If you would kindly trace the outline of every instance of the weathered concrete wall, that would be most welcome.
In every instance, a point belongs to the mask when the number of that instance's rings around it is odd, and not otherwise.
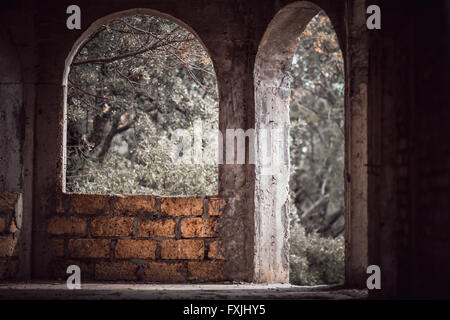
[[[22,199],[21,195],[23,183],[22,178],[23,173],[22,148],[24,137],[23,96],[22,70],[16,49],[10,41],[6,33],[3,29],[0,33],[0,149],[0,280],[6,279],[17,278],[19,271],[19,251],[20,228],[22,224]]]
[[[344,54],[346,79],[345,80],[345,170],[344,174],[345,184],[345,238],[346,242],[345,253],[346,268],[345,272],[347,284],[352,287],[366,287],[366,271],[368,264],[368,202],[369,198],[368,187],[368,143],[367,125],[368,119],[367,111],[368,107],[367,98],[369,60],[368,59],[369,52],[368,43],[368,31],[366,27],[366,1],[362,0],[347,1],[345,7],[345,14],[347,22],[344,39],[346,50]]]
[[[21,249],[20,236],[20,227],[22,223],[22,215],[23,211],[22,204],[22,195],[18,193],[5,192],[1,191],[0,194],[0,280],[11,279],[17,279],[19,276],[19,267]]]
[[[30,273],[32,198],[33,134],[34,113],[33,86],[32,58],[33,45],[31,29],[27,28],[32,20],[29,15],[30,10],[20,10],[20,2],[0,4],[1,27],[0,36],[0,177],[0,194],[6,198],[14,197],[14,209],[3,206],[3,215],[5,227],[2,231],[1,245],[3,249],[10,247],[10,240],[13,239],[14,245],[18,248],[7,272],[2,265],[2,277],[26,278]],[[3,263],[9,259],[4,255]]]
[[[7,190],[16,192],[20,192],[22,188],[22,146],[24,138],[23,99],[23,93],[22,72],[16,48],[9,42],[4,31],[0,33],[0,56],[2,57],[0,61],[0,100],[1,102],[0,115],[0,190]]]

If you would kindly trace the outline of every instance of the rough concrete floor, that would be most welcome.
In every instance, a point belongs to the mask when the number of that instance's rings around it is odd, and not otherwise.
[[[367,299],[367,290],[345,289],[341,287],[323,286],[306,287],[282,284],[263,285],[259,284],[144,284],[122,283],[82,283],[81,290],[68,290],[65,283],[59,282],[32,282],[28,283],[0,283],[0,300],[40,299],[63,300],[69,299],[84,300],[186,300],[226,300],[231,299],[240,300],[253,299],[257,300],[264,299],[296,300],[325,299]]]

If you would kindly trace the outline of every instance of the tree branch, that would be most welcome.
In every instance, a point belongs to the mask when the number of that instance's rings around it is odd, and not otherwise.
[[[312,206],[302,213],[300,213],[300,219],[305,219],[309,217],[318,206],[319,206],[329,199],[329,194],[325,194],[325,195],[318,199]]]
[[[152,45],[137,51],[121,55],[103,59],[94,59],[81,61],[72,63],[72,66],[78,66],[86,64],[107,64],[115,61],[124,59],[136,56],[156,49],[162,47],[169,45],[171,43],[181,42],[185,40],[173,40],[159,45],[158,44],[154,44]]]
[[[97,98],[105,100],[111,101],[112,99],[101,96],[96,95],[88,92],[82,89],[77,86],[69,79],[68,81],[72,86],[74,88],[87,95]]]

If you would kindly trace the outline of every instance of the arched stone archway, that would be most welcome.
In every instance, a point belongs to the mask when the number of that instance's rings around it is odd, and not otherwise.
[[[294,53],[298,43],[298,38],[308,23],[320,10],[311,3],[297,2],[282,8],[276,15],[268,26],[260,44],[256,58],[254,71],[255,83],[255,99],[256,159],[255,168],[256,172],[255,195],[255,234],[256,238],[255,255],[255,278],[262,282],[277,282],[286,283],[289,279],[288,217],[289,177],[289,147],[288,142],[289,132],[290,70]]]
[[[255,88],[255,126],[256,132],[255,147],[256,153],[255,176],[255,253],[254,257],[255,277],[256,282],[288,282],[289,276],[288,218],[289,176],[289,147],[288,143],[289,133],[290,70],[294,53],[298,43],[298,38],[309,22],[321,9],[318,5],[308,1],[298,1],[285,6],[277,13],[268,26],[260,43],[255,62],[254,74]],[[346,192],[346,284],[361,286],[367,264],[367,174],[364,169],[364,164],[367,158],[367,131],[365,98],[360,96],[361,91],[350,95],[354,87],[353,78],[348,69],[353,67],[346,51],[346,35],[337,29],[338,36],[345,62],[346,108],[345,188]],[[354,71],[360,76],[366,72],[362,69]],[[272,132],[269,146],[267,132]],[[333,24],[339,26],[344,23],[336,23],[330,15]]]

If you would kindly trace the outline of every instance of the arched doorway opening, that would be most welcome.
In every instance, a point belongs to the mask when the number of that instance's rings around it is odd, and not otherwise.
[[[298,39],[309,23],[322,9],[308,1],[299,1],[286,6],[277,13],[268,26],[259,46],[254,68],[255,90],[256,165],[255,204],[255,280],[263,282],[289,282],[289,197],[290,159],[289,140],[292,62],[298,45]],[[344,130],[345,150],[344,168],[345,174],[344,184],[345,258],[345,282],[349,285],[360,285],[367,266],[367,173],[364,169],[367,157],[367,126],[363,101],[349,99],[349,93],[353,87],[348,75],[349,59],[346,54],[344,21],[334,21],[331,15],[331,20],[335,26],[345,65],[345,88],[340,88],[345,94],[345,126],[338,126]]]
[[[309,23],[300,36],[298,45],[293,57],[291,73],[290,128],[290,179],[289,183],[290,193],[290,282],[299,285],[338,284],[344,282],[344,233],[345,229],[344,190],[344,158],[345,126],[344,97],[344,63],[336,33],[329,18],[322,10]]]

